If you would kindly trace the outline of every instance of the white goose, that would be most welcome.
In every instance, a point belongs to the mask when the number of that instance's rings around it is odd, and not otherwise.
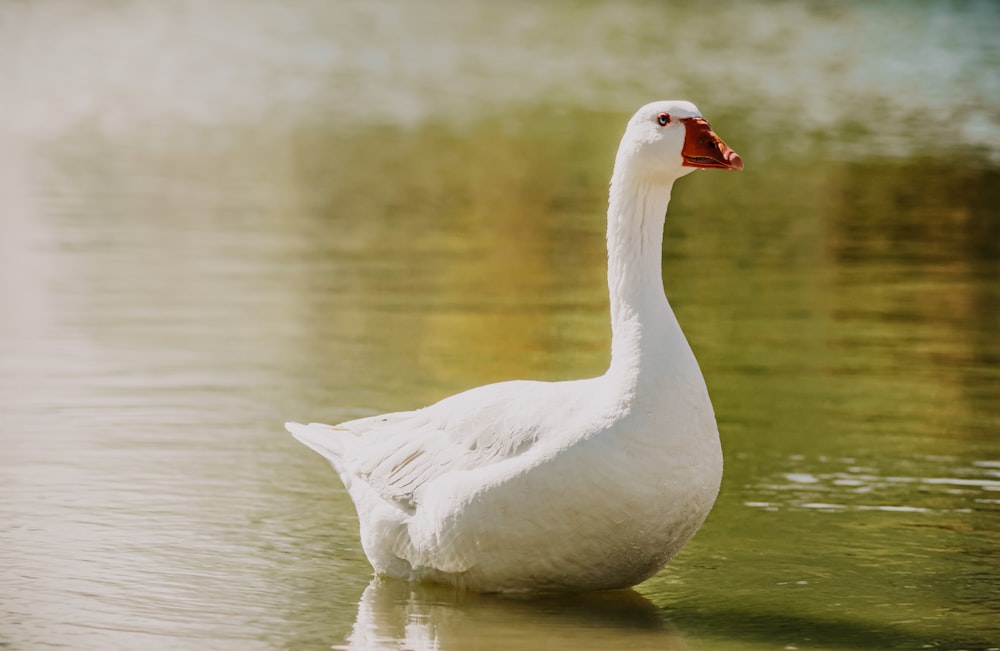
[[[337,425],[288,423],[288,431],[331,463],[350,494],[359,515],[363,549],[377,573],[406,580],[429,580],[483,592],[581,591],[629,587],[650,577],[673,558],[704,522],[716,498],[722,475],[722,456],[715,416],[700,369],[664,294],[661,272],[662,226],[674,181],[697,168],[742,170],[742,160],[717,137],[694,104],[684,101],[659,101],[644,106],[630,119],[618,150],[610,188],[607,236],[612,337],[610,369],[601,377],[565,382],[510,381],[474,388],[422,409],[358,419]]]

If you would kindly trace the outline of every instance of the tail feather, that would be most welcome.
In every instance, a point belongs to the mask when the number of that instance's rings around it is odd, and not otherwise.
[[[340,474],[342,467],[342,461],[344,452],[343,437],[350,434],[348,430],[324,424],[316,423],[305,424],[289,422],[284,426],[296,439],[328,460]]]

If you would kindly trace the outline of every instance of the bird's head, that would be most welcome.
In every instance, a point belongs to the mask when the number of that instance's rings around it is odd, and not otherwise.
[[[699,168],[712,169],[743,170],[743,160],[715,134],[696,106],[690,102],[679,100],[667,100],[650,103],[639,109],[629,122],[619,148],[617,165],[618,169],[628,169],[630,173],[655,180],[673,180]]]

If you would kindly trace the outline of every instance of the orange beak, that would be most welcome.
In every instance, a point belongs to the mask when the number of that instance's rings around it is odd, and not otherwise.
[[[685,142],[682,150],[683,166],[698,168],[724,169],[731,170],[742,170],[744,166],[741,157],[727,146],[712,130],[708,122],[702,118],[681,118],[686,130]]]

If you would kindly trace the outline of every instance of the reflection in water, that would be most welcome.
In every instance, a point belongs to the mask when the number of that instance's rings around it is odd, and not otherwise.
[[[680,635],[674,631],[654,604],[634,591],[629,590],[535,599],[525,601],[461,592],[445,586],[417,585],[377,577],[366,589],[359,603],[356,623],[346,645],[338,648],[356,651],[402,649],[417,651],[443,651],[467,649],[514,649],[530,640],[531,648],[559,650],[580,649],[602,650],[616,648],[680,651],[687,649]]]

